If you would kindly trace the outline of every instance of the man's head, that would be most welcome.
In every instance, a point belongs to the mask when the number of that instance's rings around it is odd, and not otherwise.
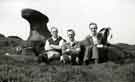
[[[74,40],[75,33],[73,29],[68,29],[67,32],[67,36],[70,40]]]
[[[98,28],[96,23],[93,22],[89,24],[89,28],[92,34],[93,35],[94,35],[98,32],[97,31]]]
[[[52,27],[51,30],[51,34],[53,37],[57,37],[58,35],[58,29],[56,27]]]

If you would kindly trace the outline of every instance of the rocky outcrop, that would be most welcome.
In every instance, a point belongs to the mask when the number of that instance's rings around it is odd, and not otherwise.
[[[41,52],[42,51],[44,50],[45,41],[51,36],[51,34],[48,29],[47,27],[47,23],[49,20],[47,16],[36,10],[30,9],[23,9],[22,12],[22,17],[27,20],[30,24],[30,33],[28,38],[28,42],[29,40],[31,45],[32,43],[31,48],[32,46],[32,51],[37,55],[39,55]],[[25,48],[26,50],[27,52],[27,48]]]
[[[28,38],[28,40],[33,41],[37,41],[42,40],[46,39],[45,40],[51,36],[51,35],[47,27],[47,23],[49,20],[47,16],[38,11],[31,9],[23,9],[22,12],[22,17],[27,20],[30,24],[30,34]]]

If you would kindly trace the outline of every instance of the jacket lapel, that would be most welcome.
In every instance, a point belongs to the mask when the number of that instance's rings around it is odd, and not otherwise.
[[[89,35],[87,39],[87,40],[89,44],[90,45],[94,45],[94,43],[92,37]]]

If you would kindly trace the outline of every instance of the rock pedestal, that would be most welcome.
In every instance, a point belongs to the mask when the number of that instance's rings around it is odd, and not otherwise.
[[[49,20],[47,16],[38,11],[31,9],[23,9],[22,12],[22,17],[27,20],[30,24],[30,33],[28,39],[28,41],[31,41],[33,49],[33,50],[37,56],[40,52],[41,51],[43,51],[40,49],[44,49],[44,45],[46,40],[51,36],[51,34],[48,29],[47,27],[47,23]]]

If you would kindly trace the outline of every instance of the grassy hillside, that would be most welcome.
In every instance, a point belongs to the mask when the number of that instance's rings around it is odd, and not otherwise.
[[[135,70],[135,64],[133,63],[123,65],[117,64],[112,63],[114,62],[109,62],[96,65],[94,65],[92,64],[87,66],[83,65],[79,66],[63,65],[40,65],[35,63],[31,64],[27,64],[22,62],[17,62],[16,64],[14,60],[12,60],[12,63],[10,59],[10,62],[2,63],[0,65],[0,80],[2,80],[2,82],[38,82],[134,82],[135,80],[135,73],[134,68]]]
[[[125,59],[123,64],[117,64],[113,62],[110,61],[95,65],[93,64],[87,65],[89,66],[83,65],[73,65],[75,66],[70,65],[66,65],[55,63],[53,63],[50,65],[43,64],[43,65],[37,63],[36,61],[36,57],[34,56],[27,56],[23,55],[19,56],[13,56],[15,55],[10,56],[2,55],[7,52],[14,54],[14,48],[10,47],[3,47],[1,48],[0,49],[0,82],[134,82],[135,80],[135,70],[134,72],[135,66],[135,59],[133,58],[132,59],[130,58]],[[117,46],[129,53],[129,52],[132,53],[133,57],[135,54],[134,53],[135,49],[134,45],[121,44],[117,44]],[[114,56],[111,57],[115,57],[115,54]]]

